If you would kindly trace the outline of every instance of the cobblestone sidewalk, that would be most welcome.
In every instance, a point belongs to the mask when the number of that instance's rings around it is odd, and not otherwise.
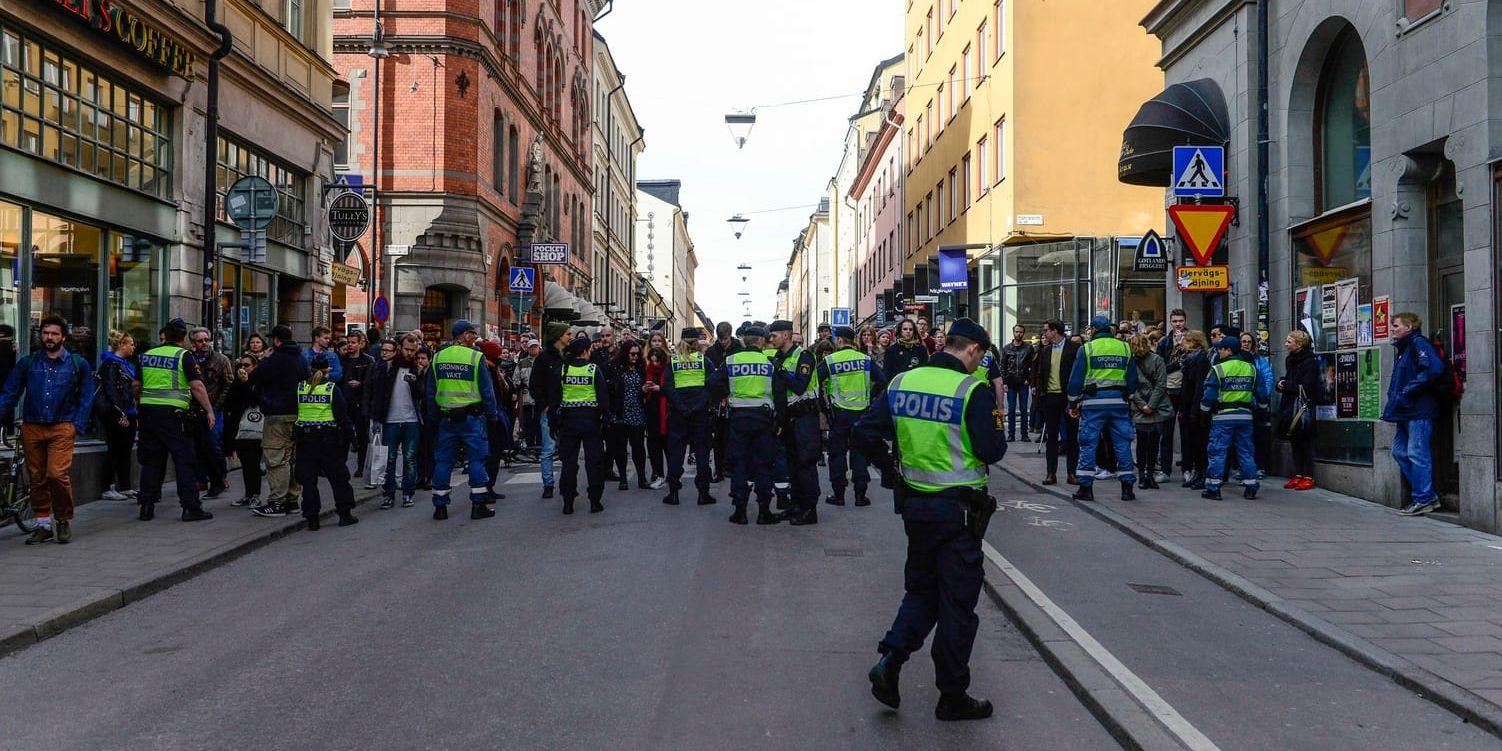
[[[1268,477],[1256,501],[1242,500],[1239,488],[1227,484],[1225,501],[1206,501],[1176,481],[1157,491],[1138,489],[1136,502],[1120,502],[1115,481],[1097,482],[1097,503],[1081,504],[1146,543],[1175,558],[1367,664],[1412,686],[1449,708],[1483,723],[1502,725],[1502,538],[1431,518],[1399,516],[1395,509],[1323,490],[1300,492],[1282,490],[1286,478]],[[1031,443],[1016,443],[1001,466],[1035,487],[1044,477],[1044,460]],[[1042,491],[1072,493],[1073,487],[1062,484]]]

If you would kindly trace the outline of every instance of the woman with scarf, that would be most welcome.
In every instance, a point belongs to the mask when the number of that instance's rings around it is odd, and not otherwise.
[[[104,428],[107,448],[106,477],[107,490],[101,495],[104,500],[131,500],[136,494],[131,488],[131,455],[137,428],[136,402],[133,383],[138,380],[137,369],[128,359],[134,356],[136,343],[128,333],[112,330],[108,335],[109,350],[103,353],[98,371],[99,388],[94,407],[96,419]]]
[[[929,351],[920,338],[917,326],[912,319],[904,319],[897,324],[897,340],[887,347],[881,361],[884,374],[889,380],[897,375],[927,363],[929,356]]]

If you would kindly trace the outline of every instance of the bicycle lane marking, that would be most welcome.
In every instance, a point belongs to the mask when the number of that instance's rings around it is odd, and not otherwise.
[[[1189,749],[1196,751],[1219,751],[1218,746],[1195,727],[1145,682],[1128,668],[1085,630],[1082,626],[1038,588],[1028,577],[1003,556],[987,541],[982,541],[982,550],[987,559],[995,566],[1062,630],[1077,644],[1128,693]]]

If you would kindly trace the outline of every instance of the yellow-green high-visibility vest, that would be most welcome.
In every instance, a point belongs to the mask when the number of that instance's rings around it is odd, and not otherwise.
[[[432,363],[435,381],[435,399],[438,407],[443,410],[460,409],[481,403],[480,379],[483,375],[481,371],[481,352],[459,345],[451,345],[437,352]]]
[[[563,374],[563,384],[561,406],[567,408],[598,407],[596,384],[598,367],[593,362],[582,366],[566,365]]]
[[[303,381],[297,387],[297,424],[303,426],[335,426],[335,418],[333,408],[333,395],[335,386],[334,382],[324,382],[315,386]]]
[[[1085,385],[1093,384],[1100,388],[1113,388],[1124,389],[1127,382],[1126,374],[1131,362],[1131,352],[1130,345],[1123,341],[1113,338],[1098,338],[1087,342],[1083,348],[1083,354],[1086,358]]]
[[[765,354],[748,350],[742,350],[729,356],[726,361],[729,384],[729,406],[733,408],[750,408],[765,407],[769,409],[773,407],[772,389],[774,366]]]
[[[694,388],[704,388],[706,375],[703,354],[696,352],[692,352],[685,358],[681,358],[675,352],[670,359],[670,365],[672,369],[675,389]]]
[[[811,378],[807,389],[801,394],[794,394],[790,389],[786,389],[787,403],[789,407],[808,401],[814,400],[818,398],[817,378]],[[782,358],[780,365],[783,370],[791,374],[796,371],[800,357],[804,350],[798,346],[794,346],[789,352],[787,356]]]
[[[837,408],[854,411],[863,411],[869,407],[870,399],[872,362],[870,357],[853,348],[846,348],[835,351],[825,358],[824,365],[829,374],[827,388],[831,403]]]
[[[1255,366],[1236,356],[1212,366],[1218,381],[1218,402],[1221,408],[1216,417],[1229,416],[1237,411],[1245,412],[1251,407],[1254,397],[1254,387],[1257,374]]]
[[[187,409],[191,402],[191,392],[187,378],[184,359],[190,353],[184,348],[171,344],[165,344],[152,349],[140,357],[142,387],[140,404]]]
[[[888,385],[887,396],[899,448],[901,474],[905,482],[916,490],[933,493],[960,487],[984,487],[986,483],[984,464],[975,456],[964,418],[965,411],[972,396],[983,383],[978,378],[941,367],[924,365],[899,375]]]

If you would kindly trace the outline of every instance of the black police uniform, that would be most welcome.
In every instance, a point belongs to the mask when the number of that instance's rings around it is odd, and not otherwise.
[[[196,443],[193,438],[197,427],[188,423],[193,419],[186,410],[160,405],[139,405],[138,410],[139,427],[138,462],[141,467],[137,502],[142,507],[140,517],[144,520],[152,518],[155,504],[160,501],[168,457],[172,460],[180,506],[186,514],[203,510],[196,479],[197,475]],[[194,358],[185,354],[182,359],[186,383],[201,382],[200,371]]]
[[[817,399],[809,399],[788,407],[781,420],[782,430],[780,437],[783,450],[787,456],[795,523],[816,523],[820,486],[818,474],[818,464],[821,453],[822,442]],[[796,361],[786,371],[781,368],[788,351],[780,351],[775,359],[779,370],[784,375],[774,389],[791,402],[791,395],[800,395],[815,387],[815,361],[808,349],[802,349]]]
[[[669,401],[668,426],[666,440],[668,496],[663,500],[671,505],[678,503],[677,495],[681,488],[686,450],[692,450],[696,463],[695,483],[701,505],[713,504],[714,500],[710,495],[710,486],[713,473],[710,455],[713,421],[707,387],[677,387],[671,356],[664,370],[663,394]],[[700,361],[706,370],[713,366],[707,357]]]
[[[578,493],[577,482],[581,447],[584,457],[588,495],[592,513],[603,511],[604,470],[603,415],[609,414],[609,393],[604,371],[597,369],[594,381],[597,407],[567,407],[555,405],[553,414],[549,414],[549,424],[557,429],[557,454],[562,465],[559,488],[564,502],[563,511],[566,515],[573,513],[573,503]],[[569,367],[584,367],[590,365],[590,361],[571,354],[565,361],[564,374]]]
[[[826,501],[834,505],[843,505],[847,485],[853,485],[856,498],[856,505],[869,505],[868,490],[870,479],[867,463],[864,455],[853,447],[851,440],[851,431],[856,423],[865,412],[846,409],[836,406],[831,393],[827,391],[822,393],[829,420],[828,441],[829,457],[828,466],[833,496]],[[872,405],[883,396],[886,380],[882,370],[873,359],[871,364],[869,395]],[[818,383],[823,384],[829,383],[832,375],[826,358],[818,364]]]
[[[759,511],[756,523],[761,526],[781,522],[781,517],[770,511],[774,495],[772,458],[778,449],[774,433],[776,426],[782,422],[782,414],[786,408],[782,372],[774,368],[772,388],[773,407],[729,407],[727,413],[729,464],[732,503],[735,509],[730,521],[740,524],[748,523],[745,514],[753,486],[757,499]],[[729,394],[729,368],[717,368],[706,376],[706,387],[714,400],[725,399]]]
[[[352,512],[355,502],[347,461],[350,445],[355,436],[348,402],[344,399],[342,387],[336,386],[331,393],[335,424],[326,426],[297,424],[294,428],[296,451],[294,463],[294,477],[302,487],[301,514],[309,523],[309,529],[316,530],[321,509],[321,495],[318,481],[321,476],[328,480],[342,527],[355,522]],[[299,394],[299,400],[310,397]]]

